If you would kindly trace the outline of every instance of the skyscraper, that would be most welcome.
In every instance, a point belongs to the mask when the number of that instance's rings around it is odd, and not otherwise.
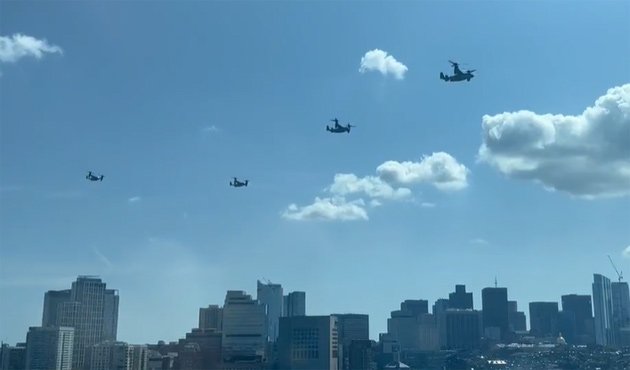
[[[280,369],[287,370],[295,369],[306,370],[319,370],[323,369],[338,370],[338,344],[337,321],[336,316],[295,316],[293,317],[281,317],[280,322],[280,332],[278,340],[278,353]]]
[[[27,334],[26,365],[26,370],[71,370],[74,339],[74,329],[67,327],[30,327]]]
[[[630,294],[628,282],[611,282],[612,301],[613,307],[613,318],[612,323],[616,338],[620,342],[621,336],[621,329],[630,327]],[[619,342],[618,345],[623,345]],[[624,345],[628,345],[625,342]]]
[[[70,301],[71,293],[71,289],[56,291],[49,291],[45,293],[44,302],[42,322],[42,327],[58,326],[60,310],[63,303]]]
[[[339,356],[341,361],[340,369],[349,369],[349,363],[350,345],[352,341],[365,340],[369,340],[369,316],[366,314],[332,314],[337,320],[337,329],[339,346],[341,355]]]
[[[267,309],[267,335],[269,341],[276,341],[279,333],[279,319],[282,315],[283,311],[283,292],[281,284],[273,284],[270,282],[264,284],[257,280],[257,298],[259,303],[266,305]]]
[[[210,305],[206,308],[199,308],[199,320],[198,329],[212,329],[216,331],[222,331],[222,323],[223,309],[216,305]]]
[[[456,285],[455,292],[449,294],[449,308],[458,309],[473,309],[473,292],[466,292],[466,288],[465,285]]]
[[[106,285],[99,277],[85,276],[79,276],[76,281],[72,283],[69,300],[66,300],[68,291],[50,291],[45,294],[44,305],[43,323],[49,326],[61,327],[61,326],[74,328],[74,339],[72,369],[83,368],[86,363],[86,350],[93,345],[106,340],[115,340],[117,331],[118,309],[119,298],[116,290],[106,289]]]
[[[591,295],[581,295],[571,294],[561,296],[562,304],[562,311],[564,318],[564,326],[562,330],[563,335],[569,344],[590,344],[594,343],[594,326]]]
[[[508,301],[508,317],[509,327],[510,331],[517,332],[523,332],[527,330],[526,323],[526,317],[524,312],[518,311],[518,306],[517,301]]]
[[[306,316],[306,301],[305,292],[296,291],[284,296],[283,302],[284,306],[283,312],[283,316],[287,317],[300,316]]]
[[[505,339],[507,335],[509,327],[508,317],[507,288],[489,287],[482,289],[482,318],[484,330],[484,336],[490,339],[499,340]]]
[[[446,309],[445,316],[446,349],[457,350],[461,350],[465,349],[469,350],[478,348],[480,343],[482,326],[481,317],[481,312],[469,309],[464,310],[460,309]]]
[[[557,337],[559,332],[558,325],[559,318],[558,303],[556,302],[532,302],[529,304],[530,322],[530,333],[537,337]]]
[[[594,281],[592,285],[595,328],[596,345],[615,345],[614,333],[612,325],[613,315],[612,290],[610,280],[605,276],[598,274],[594,274]]]
[[[266,357],[265,351],[266,345],[266,307],[255,300],[249,295],[242,291],[227,291],[223,310],[222,355],[225,362],[235,362],[241,360],[253,360],[262,362]]]

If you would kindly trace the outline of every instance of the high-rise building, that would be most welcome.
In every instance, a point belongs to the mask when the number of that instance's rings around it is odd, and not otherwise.
[[[70,327],[30,327],[27,334],[26,367],[27,370],[71,370],[74,339],[74,329]]]
[[[9,346],[8,344],[2,343],[0,346],[0,370],[24,370],[26,367],[26,343],[17,343],[16,346]]]
[[[495,340],[500,340],[505,339],[509,330],[507,295],[507,288],[490,287],[482,289],[482,319],[484,330],[484,337]]]
[[[402,311],[406,311],[411,313],[412,315],[417,316],[428,313],[428,301],[420,299],[418,300],[407,300],[403,301],[400,305]]]
[[[243,291],[228,291],[226,295],[223,311],[222,352],[223,361],[228,362],[249,361],[256,361],[263,362],[266,358],[266,308],[264,304],[261,304]]]
[[[267,309],[267,336],[269,341],[276,341],[279,333],[279,318],[283,316],[283,290],[281,284],[263,283],[257,280],[257,298],[259,303],[266,305]]]
[[[55,291],[49,291],[45,293],[43,310],[42,323],[42,327],[58,326],[61,307],[64,303],[70,301],[71,293],[71,289]]]
[[[72,287],[69,291],[50,291],[46,293],[44,301],[43,325],[58,327],[74,327],[73,361],[71,365],[73,369],[83,368],[86,363],[86,351],[92,346],[103,341],[116,339],[119,297],[116,290],[106,289],[106,285],[99,277],[85,276],[79,276],[76,281],[72,283]]]
[[[622,345],[620,334],[622,328],[630,328],[630,291],[627,282],[620,282],[611,282],[612,301],[613,307],[613,318],[612,323],[615,336],[618,340],[618,345]]]
[[[456,285],[455,292],[449,294],[449,307],[455,309],[473,309],[473,292],[466,292],[466,288],[465,285]]]
[[[615,345],[614,331],[612,326],[613,316],[613,308],[611,282],[607,277],[599,274],[594,274],[594,281],[592,285],[595,328],[595,334],[596,344],[605,346],[610,345]]]
[[[210,305],[206,308],[199,308],[199,321],[198,328],[208,330],[206,329],[211,329],[217,331],[222,331],[222,322],[223,310],[217,305]]]
[[[369,340],[369,316],[366,314],[332,314],[337,320],[337,328],[340,353],[339,357],[340,361],[340,369],[349,369],[349,353],[351,341],[365,340]]]
[[[109,341],[105,341],[94,345],[90,348],[89,370],[147,370],[148,366],[148,350],[146,345],[131,345],[124,342]]]
[[[280,322],[280,332],[278,340],[278,348],[279,368],[285,370],[299,369],[304,370],[319,370],[323,369],[338,370],[338,345],[337,320],[335,316],[295,316],[293,317],[281,317]]]
[[[585,345],[594,343],[594,325],[591,295],[585,295],[569,294],[561,296],[562,304],[562,314],[563,318],[561,328],[563,336],[569,344],[580,344]]]
[[[370,370],[376,368],[375,357],[375,351],[374,347],[377,345],[373,341],[369,340],[355,340],[350,344],[349,351],[349,364],[348,366],[349,370]]]
[[[526,325],[526,317],[524,312],[518,311],[517,301],[508,301],[508,314],[509,330],[513,332],[523,332],[527,330]]]
[[[180,339],[178,343],[180,350],[179,358],[180,362],[179,370],[216,369],[221,362],[222,333],[211,329],[193,329],[191,332],[186,334],[185,339]]]
[[[478,348],[480,344],[482,327],[482,322],[481,312],[469,309],[464,310],[458,309],[448,309],[445,313],[446,349],[453,350],[469,350]]]
[[[284,307],[283,312],[283,316],[289,317],[298,316],[306,316],[306,296],[305,292],[296,291],[284,296],[283,301]]]
[[[440,314],[445,312],[449,307],[449,299],[439,298],[441,299],[436,300],[436,301],[432,307],[432,313],[437,316]]]
[[[537,337],[557,337],[559,333],[558,323],[559,317],[558,302],[532,302],[529,304],[530,324],[530,333]]]

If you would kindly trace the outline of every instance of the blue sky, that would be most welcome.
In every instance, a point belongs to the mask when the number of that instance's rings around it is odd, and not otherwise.
[[[265,277],[289,290],[307,291],[307,314],[342,312],[369,313],[372,338],[386,330],[386,318],[403,300],[444,298],[460,282],[474,292],[474,306],[481,309],[480,290],[497,279],[524,310],[530,301],[559,301],[561,294],[590,292],[593,271],[614,277],[606,255],[610,254],[623,271],[630,267],[623,251],[630,245],[630,68],[630,3],[621,1],[547,2],[243,2],[25,2],[0,4],[0,238],[0,339],[11,343],[24,340],[28,326],[40,325],[44,291],[68,288],[78,274],[99,275],[121,294],[119,339],[135,343],[175,340],[196,325],[198,307],[223,302],[226,289],[242,289],[254,295],[256,279]],[[439,71],[451,73],[448,58],[464,62],[477,76],[469,83],[446,83],[438,79]],[[356,125],[350,134],[331,135],[324,127],[333,116]],[[249,188],[234,189],[227,185],[232,175],[251,180]],[[87,169],[106,175],[103,182],[91,183],[84,179]],[[395,59],[379,59],[379,49]]]

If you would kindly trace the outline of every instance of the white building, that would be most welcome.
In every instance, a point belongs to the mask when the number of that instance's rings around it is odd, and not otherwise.
[[[72,362],[74,338],[74,329],[70,327],[30,327],[27,334],[26,355],[26,370],[72,370]]]

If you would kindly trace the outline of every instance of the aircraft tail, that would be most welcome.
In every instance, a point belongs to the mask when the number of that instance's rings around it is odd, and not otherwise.
[[[448,81],[447,75],[446,77],[441,71],[440,73],[440,79],[445,80],[443,81]]]
[[[101,175],[100,177],[100,181],[103,181],[104,175]]]

